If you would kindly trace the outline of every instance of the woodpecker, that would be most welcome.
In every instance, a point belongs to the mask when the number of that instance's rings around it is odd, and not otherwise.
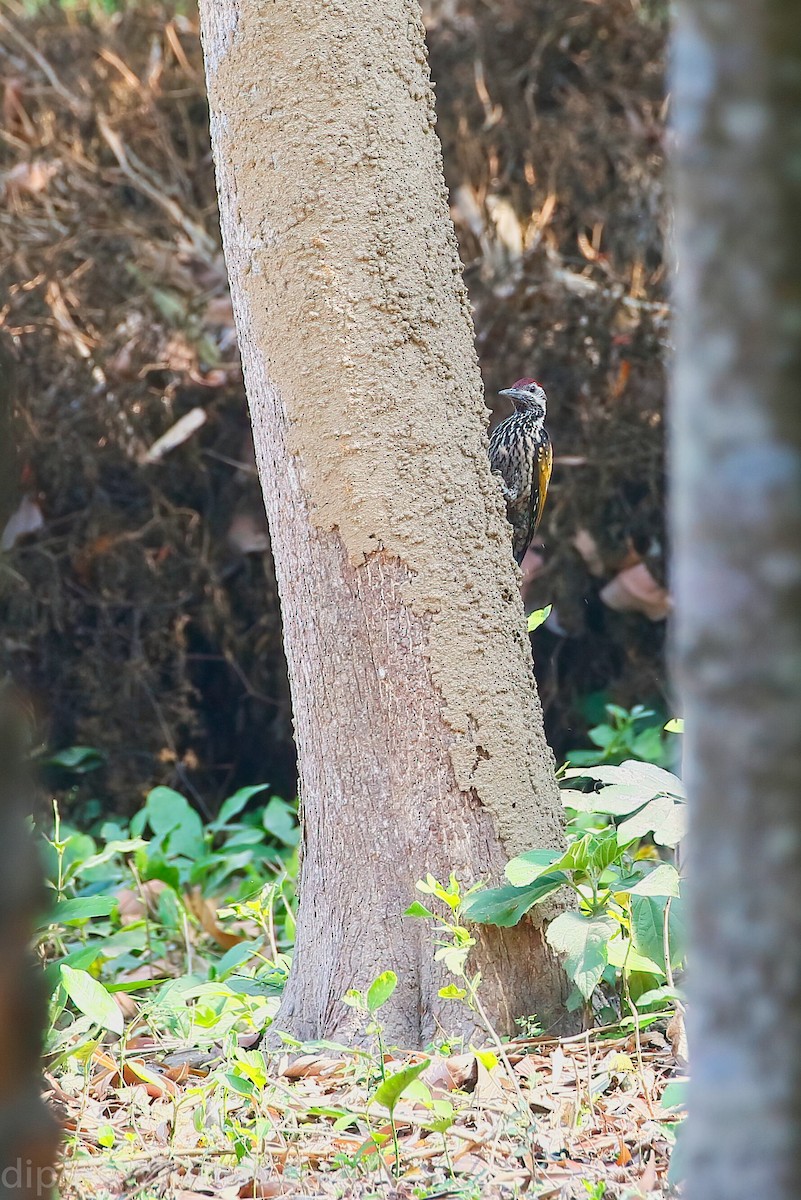
[[[553,451],[549,436],[544,426],[547,404],[546,395],[542,386],[533,379],[523,378],[498,394],[511,398],[515,406],[515,412],[496,427],[490,438],[489,455],[491,470],[500,478],[507,505],[507,515],[513,531],[512,543],[515,560],[520,564],[534,536],[541,518],[552,469]]]

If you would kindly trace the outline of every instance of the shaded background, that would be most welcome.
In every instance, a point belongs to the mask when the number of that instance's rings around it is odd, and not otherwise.
[[[3,385],[0,394],[0,663],[29,693],[47,746],[92,745],[107,755],[102,777],[91,781],[122,812],[132,812],[155,782],[177,786],[209,813],[237,784],[265,781],[286,797],[295,790],[294,750],[275,581],[255,468],[219,236],[196,16],[191,9],[138,3],[115,13],[42,7],[32,14],[9,2],[0,18],[0,270]],[[557,458],[538,551],[525,562],[527,606],[554,603],[551,620],[533,639],[548,735],[559,757],[582,740],[604,697],[626,705],[649,701],[668,712],[663,657],[666,612],[663,453],[664,361],[668,338],[663,181],[665,8],[634,0],[443,0],[425,8],[451,206],[475,314],[478,349],[494,421],[508,414],[495,393],[521,375],[535,375],[546,387]]]

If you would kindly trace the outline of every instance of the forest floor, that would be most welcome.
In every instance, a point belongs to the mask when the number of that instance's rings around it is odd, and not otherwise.
[[[525,1193],[541,1200],[643,1200],[674,1194],[667,1182],[668,1161],[681,1109],[681,1085],[668,1041],[656,1028],[643,1032],[639,1050],[634,1039],[596,1032],[559,1041],[542,1037],[511,1042],[505,1048],[515,1079],[490,1051],[383,1056],[387,1076],[425,1061],[423,1072],[401,1095],[394,1110],[397,1158],[388,1111],[375,1099],[382,1069],[378,1055],[326,1045],[294,1047],[291,1053],[267,1056],[255,1049],[256,1034],[227,1049],[203,1039],[175,1040],[138,1029],[121,1045],[96,1048],[81,1072],[50,1077],[51,1099],[63,1115],[67,1139],[59,1189],[62,1200],[90,1197],[168,1197],[180,1199],[290,1196],[320,1197],[511,1198]]]

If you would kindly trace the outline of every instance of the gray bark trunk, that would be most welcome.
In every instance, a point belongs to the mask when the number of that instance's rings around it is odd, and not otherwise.
[[[302,1037],[354,1035],[354,1013],[339,1002],[343,992],[392,967],[401,983],[387,1014],[388,1037],[411,1046],[464,1023],[460,1008],[436,996],[445,979],[424,926],[402,916],[420,876],[499,879],[507,853],[560,842],[561,826],[552,759],[544,739],[501,498],[486,459],[486,424],[470,316],[447,210],[421,20],[416,0],[303,0],[265,5],[253,0],[205,0],[201,15],[222,228],[281,599],[298,748],[303,824],[303,860],[295,963],[277,1024]],[[529,923],[509,933],[484,936],[475,962],[485,974],[484,1001],[504,1030],[518,1013],[535,1012],[549,1024],[560,1017],[565,981],[539,930]]]
[[[34,932],[36,913],[44,901],[40,867],[25,823],[27,799],[31,788],[23,766],[26,750],[23,720],[7,682],[0,681],[0,1195],[29,1200],[50,1195],[57,1179],[54,1165],[59,1139],[58,1124],[42,1100],[41,1052],[47,1014],[46,993],[42,974],[34,962],[30,947]],[[0,338],[0,405],[11,405],[10,382],[4,348]]]
[[[789,1200],[797,1195],[801,1176],[801,530],[801,4],[796,0],[682,0],[675,40],[675,86],[678,147],[678,347],[673,392],[673,518],[677,606],[676,655],[687,720],[685,763],[692,813],[690,860],[692,931],[690,1034],[692,1076],[688,1141],[690,1200]]]

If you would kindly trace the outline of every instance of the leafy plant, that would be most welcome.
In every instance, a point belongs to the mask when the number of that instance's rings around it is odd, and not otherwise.
[[[685,828],[685,802],[682,784],[673,774],[652,765],[630,761],[620,765],[567,770],[566,778],[584,778],[601,785],[599,792],[562,791],[562,799],[568,813],[568,845],[564,851],[546,849],[527,852],[509,861],[505,872],[509,886],[478,891],[464,902],[464,915],[467,920],[503,926],[516,925],[525,913],[565,886],[575,893],[578,907],[558,915],[548,926],[546,937],[562,958],[575,988],[569,1006],[587,1005],[600,982],[617,983],[632,1010],[675,999],[671,975],[683,960],[683,936],[679,871],[671,862],[661,861],[654,847],[675,848]]]
[[[440,917],[418,901],[413,902],[405,912],[406,916],[435,921],[435,961],[442,963],[458,982],[441,987],[438,992],[440,998],[464,1001],[476,1015],[495,1048],[495,1054],[473,1048],[475,1054],[489,1069],[501,1061],[516,1095],[520,1112],[528,1124],[531,1119],[531,1112],[499,1036],[488,1015],[479,995],[481,973],[468,974],[467,966],[469,954],[477,942],[464,923],[465,916],[469,911],[470,899],[478,888],[473,888],[463,894],[458,880],[452,872],[447,887],[430,875],[416,883],[417,890],[439,900],[445,907],[446,916]]]
[[[655,710],[637,704],[629,710],[611,702],[603,705],[604,719],[589,730],[588,737],[595,749],[573,749],[566,756],[569,764],[576,767],[580,766],[604,764],[618,764],[631,758],[661,766],[672,766],[676,750],[664,733],[676,731],[670,722],[665,726]]]
[[[243,788],[225,801],[216,820],[205,827],[182,795],[164,787],[151,791],[142,810],[127,824],[106,821],[94,837],[63,823],[56,805],[52,831],[41,835],[42,855],[52,899],[40,922],[36,943],[52,991],[49,1053],[57,1055],[95,1044],[104,1032],[122,1034],[122,1012],[113,994],[151,990],[156,993],[152,1015],[157,1025],[164,1011],[180,1012],[185,1027],[243,1022],[246,1027],[257,1007],[262,1029],[271,1017],[266,1007],[244,997],[255,987],[262,997],[274,997],[285,981],[294,933],[294,889],[297,831],[293,808],[277,797],[251,812],[244,809],[264,787]],[[182,979],[187,983],[175,1008],[176,993],[165,991]],[[84,762],[83,754],[68,755],[69,764]]]
[[[365,993],[357,989],[349,989],[342,998],[343,1003],[355,1009],[368,1018],[366,1029],[367,1035],[376,1037],[377,1045],[378,1072],[382,1081],[386,1080],[384,1063],[385,1049],[383,1041],[383,1029],[377,1014],[392,996],[397,986],[398,979],[395,972],[388,970],[378,975]]]

